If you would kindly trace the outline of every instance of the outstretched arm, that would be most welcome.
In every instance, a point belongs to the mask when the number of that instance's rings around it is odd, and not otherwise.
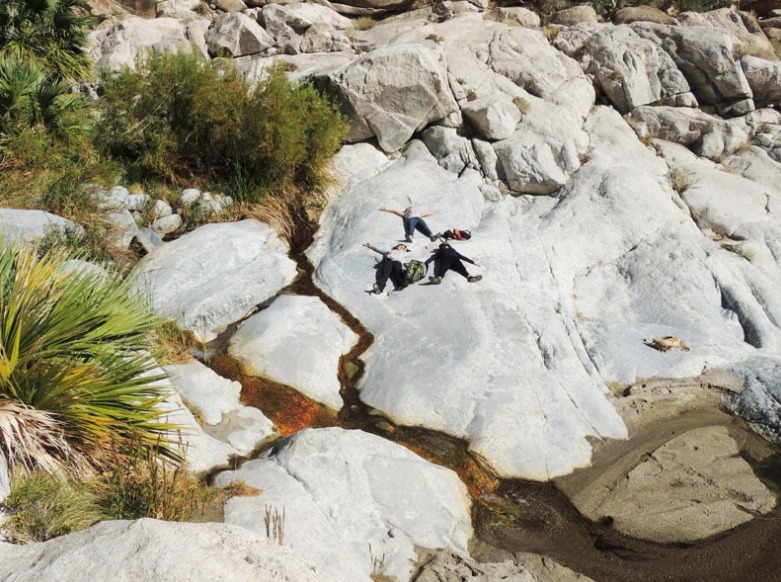
[[[460,254],[460,253],[456,253],[458,254],[458,258],[469,263],[479,267],[480,265],[471,259]]]
[[[385,207],[381,207],[377,210],[381,211],[391,213],[403,218],[404,215],[402,211],[391,209]]]
[[[441,213],[439,212],[441,211],[437,210],[435,211],[430,212],[426,213],[423,213],[419,215],[422,218],[433,216]]]
[[[387,253],[384,251],[382,251],[371,245],[370,243],[366,242],[363,246],[381,255],[385,255]]]

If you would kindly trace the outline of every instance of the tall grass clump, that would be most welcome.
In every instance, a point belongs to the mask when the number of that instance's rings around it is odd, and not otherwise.
[[[12,472],[29,472],[37,468],[50,472],[78,473],[103,464],[113,442],[133,438],[160,454],[178,457],[165,437],[173,427],[161,421],[158,405],[166,395],[159,385],[155,362],[142,352],[148,333],[157,323],[143,297],[131,292],[129,280],[114,276],[105,276],[85,270],[70,270],[62,266],[68,255],[50,251],[39,259],[34,251],[20,248],[0,240],[0,453],[8,459]]]
[[[309,85],[291,85],[281,69],[274,69],[264,81],[252,86],[231,64],[213,65],[190,55],[164,53],[149,55],[132,70],[126,68],[105,77],[103,97],[99,101],[100,116],[95,133],[97,143],[102,151],[125,164],[134,180],[164,179],[178,181],[198,178],[225,186],[230,194],[242,202],[257,202],[269,193],[277,194],[291,190],[316,191],[324,185],[326,163],[339,147],[346,132],[346,124],[335,105]]]

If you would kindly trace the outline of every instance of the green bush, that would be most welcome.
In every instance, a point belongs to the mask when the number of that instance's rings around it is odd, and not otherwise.
[[[219,68],[189,55],[163,53],[150,55],[132,70],[127,69],[105,76],[103,97],[99,101],[100,114],[95,134],[100,150],[128,164],[131,180],[191,178],[196,177],[225,186],[230,194],[241,201],[256,201],[269,192],[277,193],[289,188],[317,188],[323,185],[325,164],[341,144],[347,126],[336,107],[309,85],[291,86],[281,69],[275,69],[265,81],[252,87],[231,64]]]
[[[48,471],[100,465],[107,448],[117,439],[137,439],[162,454],[177,457],[167,442],[159,439],[174,427],[160,421],[161,413],[157,405],[167,394],[156,382],[162,378],[152,373],[157,364],[142,352],[148,333],[157,323],[143,297],[131,292],[130,282],[122,278],[66,269],[62,266],[68,255],[52,252],[39,259],[33,250],[21,249],[0,241],[0,453],[5,455],[13,471],[27,471],[40,467]]]

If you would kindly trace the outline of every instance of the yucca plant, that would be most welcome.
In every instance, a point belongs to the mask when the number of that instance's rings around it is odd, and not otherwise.
[[[148,332],[158,323],[141,296],[131,293],[129,281],[115,276],[105,276],[62,268],[66,255],[53,251],[38,259],[34,251],[19,248],[0,240],[0,414],[0,450],[13,465],[12,469],[29,469],[36,466],[50,470],[56,465],[70,471],[83,461],[100,466],[104,451],[119,439],[133,439],[163,455],[177,457],[166,436],[174,427],[161,421],[158,405],[167,395],[160,385],[161,376],[154,374],[157,365],[143,350]]]

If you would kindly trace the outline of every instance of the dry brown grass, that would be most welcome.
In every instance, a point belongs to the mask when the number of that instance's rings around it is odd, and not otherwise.
[[[239,497],[246,497],[257,496],[261,494],[263,490],[251,486],[244,481],[239,479],[232,482],[221,488],[221,492],[226,498]]]

